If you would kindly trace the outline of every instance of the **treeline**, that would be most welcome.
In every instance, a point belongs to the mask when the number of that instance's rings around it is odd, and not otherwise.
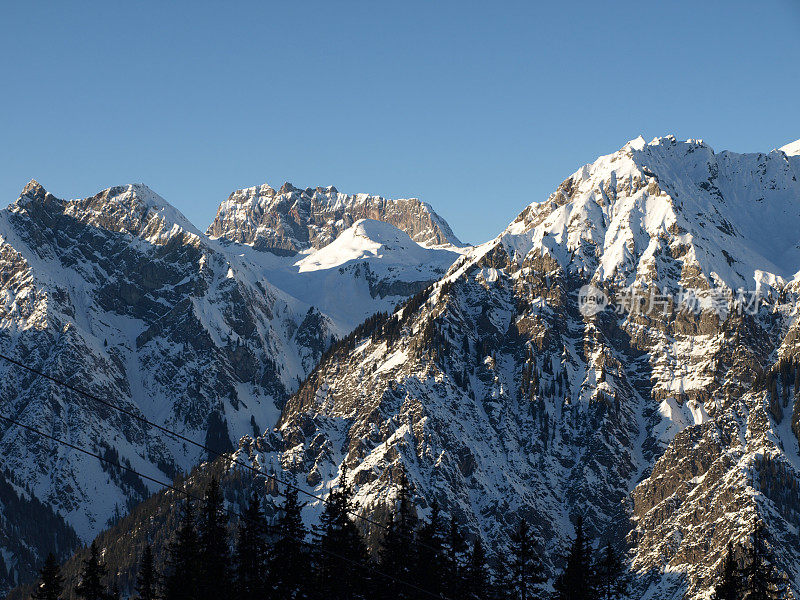
[[[232,523],[216,478],[211,481],[202,500],[181,502],[181,519],[162,560],[157,560],[149,545],[142,555],[132,596],[138,600],[218,600],[255,598],[270,600],[419,600],[430,598],[457,600],[607,600],[628,598],[631,582],[626,565],[610,543],[596,551],[579,518],[559,576],[548,586],[540,551],[541,545],[524,519],[508,534],[507,542],[491,566],[479,537],[468,543],[454,519],[446,521],[434,503],[428,519],[418,520],[405,474],[401,474],[398,496],[375,553],[370,553],[360,530],[353,519],[353,489],[346,483],[330,492],[318,524],[308,531],[301,517],[302,506],[295,491],[289,489],[273,523],[267,522],[257,493],[251,495],[247,508]],[[730,568],[730,558],[717,589],[717,600],[770,600],[780,595],[757,596],[747,591],[753,588],[781,591],[770,571],[763,546],[746,567]],[[82,600],[119,600],[122,596],[110,577],[97,546],[93,544],[71,591]],[[31,598],[37,600],[59,600],[66,588],[56,559],[50,555],[41,571],[40,581]],[[760,584],[762,570],[769,585]],[[346,470],[340,480],[346,482]]]

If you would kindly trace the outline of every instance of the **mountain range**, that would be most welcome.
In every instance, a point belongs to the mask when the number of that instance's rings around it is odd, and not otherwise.
[[[393,201],[369,196],[371,216],[380,217],[388,210],[393,221],[416,236],[437,241],[437,248],[416,244],[405,231],[383,221],[362,218],[365,198],[328,194],[332,209],[328,230],[339,232],[334,243],[309,245],[296,252],[283,248],[277,253],[235,233],[236,216],[223,205],[209,235],[197,230],[181,213],[143,184],[114,187],[87,199],[64,201],[32,180],[12,205],[0,212],[0,353],[99,398],[110,399],[128,411],[122,414],[6,361],[0,361],[0,394],[5,415],[157,479],[171,479],[207,457],[178,439],[166,439],[138,416],[215,449],[227,450],[242,433],[257,433],[275,424],[283,405],[331,344],[373,313],[385,311],[442,276],[461,251],[443,220],[419,201]],[[107,464],[39,437],[36,433],[4,422],[0,442],[4,468],[23,499],[33,496],[60,516],[67,539],[89,540],[159,487],[144,478],[109,468]],[[0,545],[6,564],[6,586],[33,577],[33,565],[42,559],[42,544],[22,543],[15,516],[5,515],[0,525]],[[307,197],[285,183],[277,201],[302,206]],[[290,210],[295,228],[312,227],[309,214]],[[417,219],[404,220],[405,202],[418,207]],[[315,214],[312,226],[324,230],[326,221]]]
[[[255,187],[232,194],[205,235],[145,187],[112,188],[88,200],[61,202],[33,182],[0,217],[1,351],[98,395],[117,398],[149,418],[223,450],[237,440],[232,456],[199,466],[193,478],[219,472],[240,487],[243,462],[321,496],[338,483],[345,464],[362,512],[381,516],[397,495],[400,468],[409,476],[418,513],[426,515],[434,501],[484,542],[496,560],[504,551],[502,534],[524,516],[543,545],[546,568],[553,575],[580,514],[593,536],[628,549],[638,599],[707,598],[729,540],[745,547],[756,525],[763,522],[776,563],[797,595],[800,588],[800,351],[797,317],[800,258],[800,142],[765,154],[716,153],[701,140],[679,141],[670,136],[647,142],[639,138],[571,174],[546,200],[533,202],[496,238],[479,246],[463,247],[443,220],[424,203],[339,194],[334,188]],[[86,541],[112,522],[100,539],[111,556],[148,534],[161,491],[126,518],[121,516],[153,489],[9,427],[0,439],[6,466]],[[206,457],[4,364],[3,407],[25,422],[116,455],[144,472],[174,475]],[[319,511],[319,502],[307,505],[305,517],[311,524]],[[601,301],[587,308],[587,293]],[[22,566],[8,584],[21,581]],[[119,573],[132,567],[120,558]]]

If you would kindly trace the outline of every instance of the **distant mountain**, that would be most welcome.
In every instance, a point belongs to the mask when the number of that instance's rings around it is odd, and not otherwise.
[[[334,340],[377,311],[386,311],[440,277],[458,255],[455,251],[420,247],[405,233],[385,223],[361,221],[343,233],[345,239],[327,251],[321,244],[294,256],[283,256],[202,234],[162,198],[142,184],[114,187],[87,199],[65,201],[54,197],[35,181],[27,185],[18,200],[0,212],[0,352],[197,441],[224,451],[244,432],[256,433],[276,423],[282,406]],[[0,360],[0,394],[3,414],[152,476],[167,479],[207,458],[195,449],[158,433],[152,427]],[[29,486],[31,494],[60,515],[63,530],[74,529],[82,541],[89,540],[153,491],[152,483],[13,426],[0,422],[0,465]],[[39,537],[4,543],[0,521],[0,552],[8,569],[27,574],[42,548]],[[28,543],[31,556],[18,554],[13,548]],[[24,520],[24,515],[4,515],[9,520]]]
[[[207,232],[209,236],[245,244],[279,253],[292,253],[311,248],[319,249],[336,239],[339,235],[359,219],[370,219],[386,222],[406,232],[415,242],[427,246],[449,245],[463,246],[446,222],[428,205],[417,199],[391,199],[365,194],[348,195],[338,192],[335,187],[299,189],[285,182],[277,192],[267,184],[236,191],[220,206],[215,219]]]

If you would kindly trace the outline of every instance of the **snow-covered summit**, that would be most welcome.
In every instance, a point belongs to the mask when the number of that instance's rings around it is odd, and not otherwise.
[[[378,258],[385,264],[413,266],[418,265],[439,263],[449,266],[456,256],[454,252],[442,249],[428,249],[413,241],[407,233],[388,223],[372,219],[360,219],[338,236],[334,241],[297,262],[300,272],[333,268],[353,261]]]
[[[9,207],[12,212],[25,212],[30,215],[41,214],[41,210],[73,218],[80,222],[115,232],[122,232],[142,238],[151,243],[164,243],[175,236],[185,234],[197,238],[204,236],[182,213],[146,185],[140,183],[108,188],[88,198],[69,200],[61,200],[48,193],[42,185],[35,180],[31,180],[22,191],[18,200]],[[51,212],[46,206],[46,202],[51,202],[53,207]]]
[[[800,262],[800,160],[780,152],[741,154],[726,151],[718,153],[698,139],[679,142],[669,135],[646,143],[640,136],[615,153],[601,157],[572,174],[545,202],[530,204],[497,240],[519,261],[533,255],[548,255],[564,267],[591,272],[598,280],[630,283],[651,279],[671,286],[692,276],[696,285],[724,285],[733,289],[758,287],[765,278],[793,279]]]
[[[800,155],[800,139],[783,146],[778,149],[783,152],[788,156],[795,156]]]

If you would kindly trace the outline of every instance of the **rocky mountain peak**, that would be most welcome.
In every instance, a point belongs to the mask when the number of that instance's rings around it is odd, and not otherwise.
[[[451,245],[462,245],[449,226],[430,206],[417,199],[391,199],[365,194],[350,195],[341,193],[333,186],[301,189],[287,182],[276,191],[267,184],[235,191],[220,206],[214,221],[206,233],[212,237],[249,245],[282,254],[322,248],[359,219],[372,219],[387,222],[408,233],[415,242],[428,246]]]
[[[22,190],[21,195],[39,194],[46,193],[45,189],[39,182],[34,179],[31,179]]]
[[[619,151],[600,158],[575,172],[545,202],[532,204],[520,214],[500,238],[505,249],[520,262],[533,255],[546,255],[568,270],[591,272],[598,280],[619,282],[652,281],[669,286],[688,283],[752,289],[775,277],[792,279],[800,257],[800,206],[799,161],[778,152],[745,154],[717,152],[700,140],[677,141],[672,135],[645,142],[641,137],[631,141]]]

